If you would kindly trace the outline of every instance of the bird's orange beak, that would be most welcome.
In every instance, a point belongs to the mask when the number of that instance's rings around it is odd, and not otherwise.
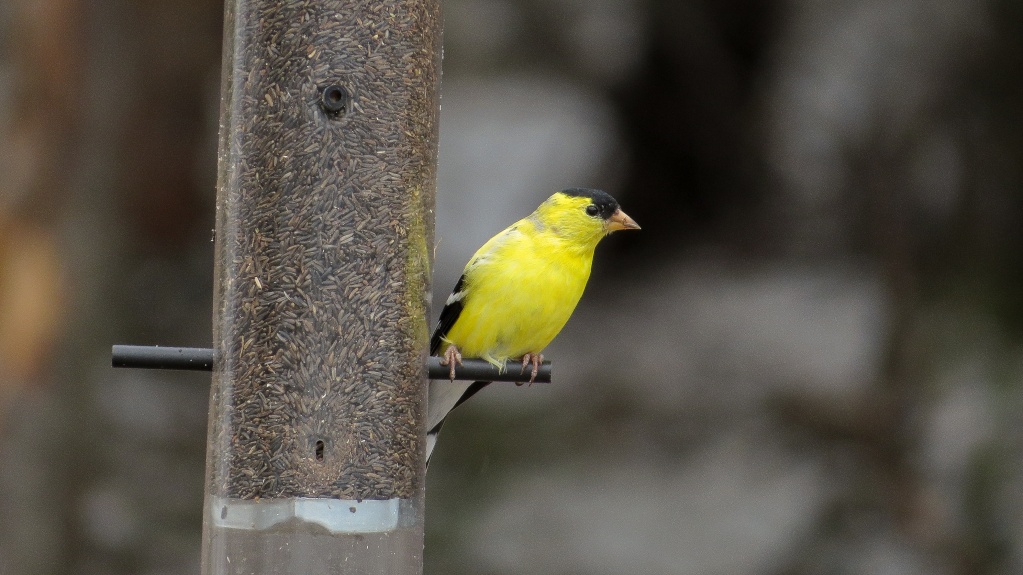
[[[641,229],[639,225],[629,216],[620,209],[618,209],[605,221],[605,228],[608,233],[620,230],[635,229]]]

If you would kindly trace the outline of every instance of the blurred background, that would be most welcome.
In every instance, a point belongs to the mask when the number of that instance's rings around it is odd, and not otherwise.
[[[431,466],[428,485],[427,574],[659,575],[664,574],[1016,574],[1023,570],[1023,4],[1010,0],[727,0],[446,0],[434,314],[475,247],[560,187],[584,186],[611,191],[644,230],[610,237],[599,249],[593,279],[578,312],[546,355],[555,362],[556,385],[491,386],[449,420]],[[0,574],[198,574],[209,375],[114,370],[108,366],[111,343],[209,346],[222,5],[219,0],[5,0],[0,8]]]

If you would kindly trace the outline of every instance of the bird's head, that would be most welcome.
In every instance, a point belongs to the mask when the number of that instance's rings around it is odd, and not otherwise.
[[[600,190],[577,188],[570,188],[554,194],[538,207],[534,215],[538,224],[551,229],[559,235],[585,244],[595,244],[606,235],[619,230],[640,229],[639,225],[620,209],[618,202],[609,194]]]

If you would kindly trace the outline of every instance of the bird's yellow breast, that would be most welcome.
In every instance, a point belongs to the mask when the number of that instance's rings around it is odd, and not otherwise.
[[[596,243],[585,245],[567,241],[547,231],[539,222],[527,218],[513,225],[483,246],[466,266],[464,291],[468,294],[456,323],[446,335],[445,340],[456,345],[465,357],[479,357],[492,362],[500,362],[529,353],[538,353],[548,345],[566,324],[582,295],[591,271],[593,254]]]

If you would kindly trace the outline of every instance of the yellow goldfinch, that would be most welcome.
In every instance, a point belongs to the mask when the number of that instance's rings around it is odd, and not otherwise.
[[[442,365],[450,365],[452,380],[462,358],[481,358],[501,368],[508,359],[521,359],[523,369],[532,365],[531,382],[543,360],[542,351],[563,328],[581,297],[590,274],[595,247],[603,237],[617,230],[640,229],[635,221],[623,212],[613,197],[600,190],[572,188],[553,194],[531,214],[508,227],[485,243],[470,259],[440,315],[439,324],[431,339],[431,354],[442,356]],[[484,382],[430,382],[428,395],[427,462],[443,422],[449,412],[488,384]]]

